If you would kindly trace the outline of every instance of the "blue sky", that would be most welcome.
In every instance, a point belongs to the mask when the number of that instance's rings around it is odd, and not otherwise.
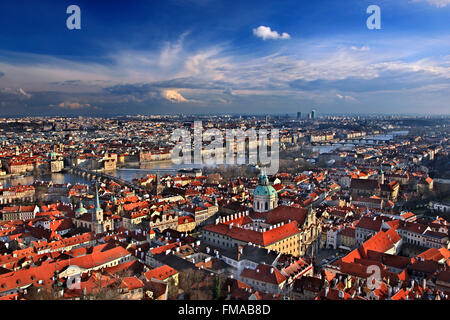
[[[449,114],[450,107],[450,0],[433,0],[259,1],[171,0],[159,1],[78,1],[38,1],[2,0],[0,6],[0,115],[96,115],[174,113],[283,113],[308,112],[313,108],[322,113],[420,113]],[[81,8],[81,30],[68,30],[66,26],[66,8],[73,3]],[[381,30],[368,30],[366,8],[373,3],[381,8]]]

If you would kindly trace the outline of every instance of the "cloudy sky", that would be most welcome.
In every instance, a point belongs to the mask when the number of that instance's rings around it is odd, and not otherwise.
[[[323,0],[307,1],[279,0],[275,1],[189,0],[47,1],[1,0],[0,8],[0,115],[98,115],[184,113],[282,113],[309,112],[313,107],[320,113],[419,113],[448,114],[450,109],[450,0]],[[368,6],[373,4],[381,7],[381,30],[369,30],[366,25]],[[77,4],[81,10],[81,30],[67,30],[67,6]]]

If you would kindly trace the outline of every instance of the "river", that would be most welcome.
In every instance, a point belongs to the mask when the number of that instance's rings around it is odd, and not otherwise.
[[[136,163],[127,164],[127,167],[118,168],[117,170],[108,172],[109,174],[131,182],[133,179],[138,178],[157,172],[163,175],[166,174],[176,174],[179,169],[198,168],[202,166],[196,165],[174,164],[170,161],[149,163],[140,165]],[[0,182],[5,187],[20,185],[30,185],[36,180],[47,181],[51,181],[55,184],[64,184],[68,183],[72,184],[89,184],[91,180],[71,173],[53,173],[51,174],[47,174],[36,176],[13,177],[0,180]]]

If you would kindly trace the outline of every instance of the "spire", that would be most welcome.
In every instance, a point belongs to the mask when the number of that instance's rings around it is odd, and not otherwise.
[[[99,209],[101,210],[99,199],[98,190],[97,184],[96,183],[96,187],[95,202],[95,211],[98,211]]]
[[[383,174],[382,163],[380,163],[380,167],[379,172],[381,174]]]
[[[265,168],[263,167],[261,167],[261,169],[258,181],[259,181],[259,185],[261,185],[265,186],[269,184],[267,176],[265,172]]]
[[[380,163],[380,169],[378,174],[379,176],[379,182],[382,184],[384,184],[385,180],[384,173],[382,167],[382,163]]]
[[[103,221],[103,210],[100,206],[97,183],[96,185],[95,204],[94,209],[94,213],[92,216],[93,221],[99,222]]]

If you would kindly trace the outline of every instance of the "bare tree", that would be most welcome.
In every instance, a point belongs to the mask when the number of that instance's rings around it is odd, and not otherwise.
[[[180,273],[179,284],[180,289],[182,289],[185,295],[185,300],[210,300],[214,298],[214,277],[209,276],[208,274],[200,270],[188,270]]]

